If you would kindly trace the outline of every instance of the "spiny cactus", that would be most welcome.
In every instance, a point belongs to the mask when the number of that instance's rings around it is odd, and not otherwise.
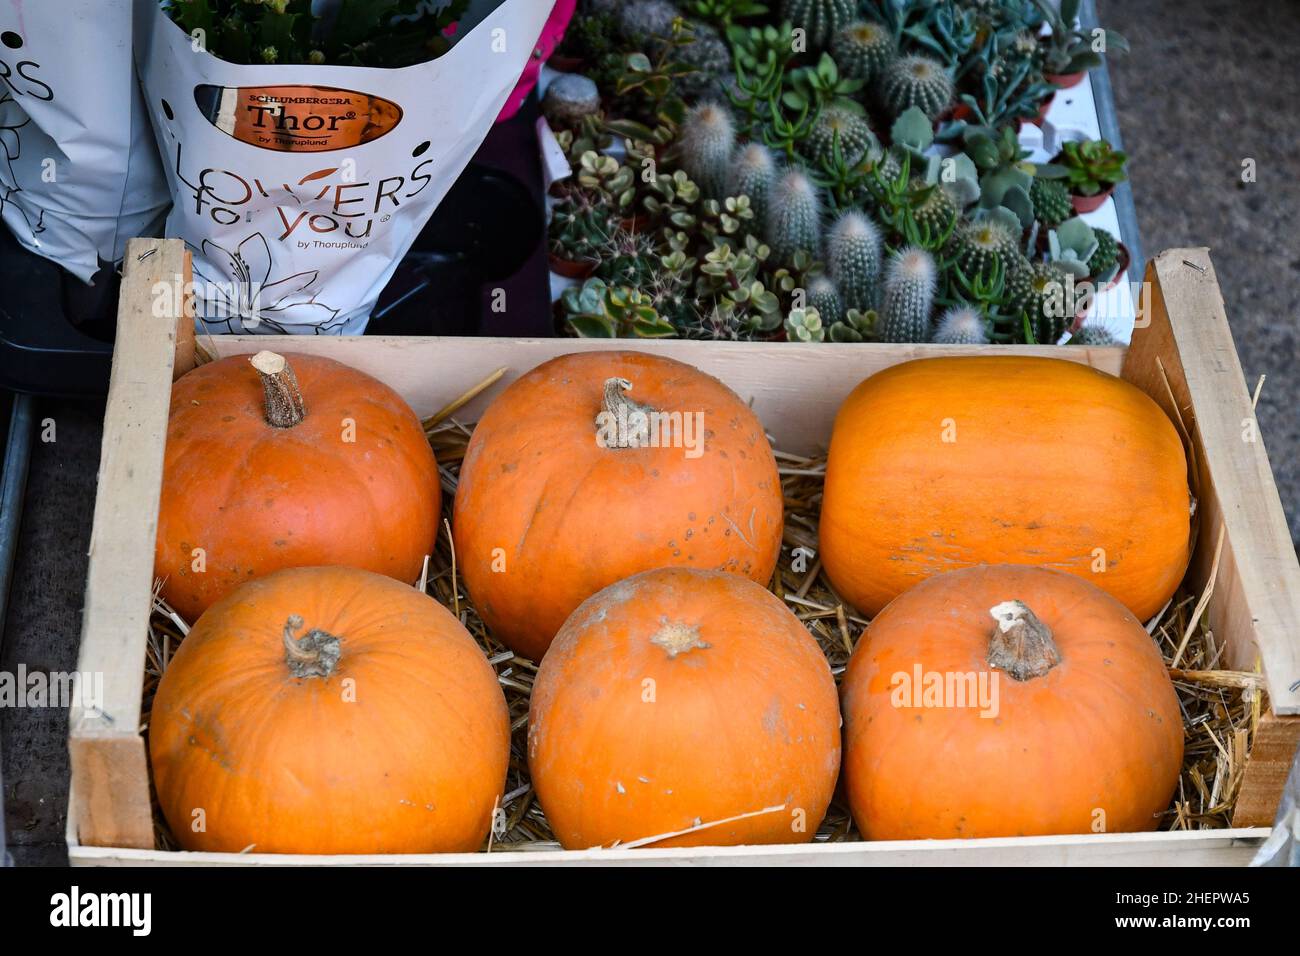
[[[755,142],[742,147],[737,153],[732,163],[726,191],[729,196],[748,196],[757,221],[765,222],[768,199],[776,177],[777,169],[775,160],[769,149],[760,143]]]
[[[895,118],[910,106],[917,106],[933,121],[951,103],[954,93],[953,79],[943,65],[936,61],[922,55],[911,55],[896,59],[883,71],[877,84],[877,94],[882,106]]]
[[[555,128],[577,129],[585,118],[600,113],[601,101],[597,85],[589,78],[580,74],[559,74],[549,85],[542,102],[542,110],[550,124]]]
[[[907,247],[890,261],[885,278],[880,330],[882,341],[900,343],[930,341],[930,317],[936,285],[937,269],[934,259],[927,251],[918,247]]]
[[[701,21],[692,20],[687,23],[687,30],[694,39],[676,50],[675,59],[681,63],[694,68],[695,72],[679,77],[677,83],[680,89],[689,96],[722,95],[719,88],[721,78],[732,76],[732,57],[730,47],[714,27]]]
[[[792,169],[779,179],[772,188],[765,220],[765,239],[772,251],[772,261],[781,265],[792,265],[797,252],[802,251],[816,259],[820,254],[822,204],[817,188],[806,174]]]
[[[784,322],[784,327],[789,341],[810,342],[819,342],[825,339],[825,329],[817,309],[810,307],[792,309]]]
[[[726,191],[726,184],[736,143],[735,128],[730,114],[726,108],[715,102],[704,102],[691,109],[681,125],[678,142],[681,166],[707,196],[722,198]]]
[[[1075,315],[1074,309],[1071,276],[1051,262],[1036,262],[1031,267],[1030,294],[1026,309],[1036,341],[1042,344],[1055,344],[1065,332]]]
[[[950,242],[951,252],[958,266],[968,278],[972,280],[981,275],[987,277],[991,275],[999,262],[1005,266],[1018,251],[1019,238],[1002,218],[989,216],[980,219],[961,223],[954,233]]]
[[[865,312],[877,304],[881,254],[881,238],[875,222],[860,212],[850,210],[839,217],[828,232],[826,244],[826,260],[830,276],[838,289],[843,306]]]
[[[1097,240],[1097,248],[1088,261],[1089,266],[1092,276],[1098,278],[1107,277],[1118,263],[1119,255],[1119,247],[1116,238],[1107,230],[1100,228],[1094,228],[1093,232]]]
[[[812,162],[819,164],[828,164],[833,160],[835,146],[838,141],[841,158],[850,165],[856,165],[865,157],[879,151],[880,145],[865,116],[842,106],[829,106],[822,110],[803,145],[805,153]]]
[[[834,35],[849,24],[854,18],[856,13],[854,0],[781,0],[781,18],[790,22],[795,29],[804,29],[809,49],[826,49]]]
[[[909,186],[914,195],[924,190],[929,190],[925,197],[913,208],[913,217],[919,225],[928,226],[932,233],[941,235],[953,221],[959,212],[958,206],[951,193],[942,183],[927,184],[924,180],[914,178]]]
[[[851,78],[869,82],[874,81],[897,55],[897,44],[891,32],[882,25],[873,21],[859,21],[850,24],[832,36],[830,50],[833,58],[843,73]]]
[[[893,183],[898,179],[902,171],[902,163],[903,153],[899,148],[893,147],[883,153],[876,162],[876,168],[881,179],[886,183]]]
[[[842,321],[843,315],[843,308],[841,299],[834,282],[825,276],[818,276],[810,281],[807,291],[807,304],[818,312],[824,325],[831,326]]]
[[[670,0],[633,0],[617,7],[618,25],[625,38],[636,41],[643,41],[651,37],[666,38],[671,36],[673,22],[681,14]]]
[[[1026,310],[1029,306],[1032,294],[1033,263],[1023,255],[1018,252],[1005,260],[1005,283],[1004,288],[1008,296],[1009,309],[1014,313]]]
[[[1092,346],[1107,346],[1117,344],[1115,336],[1103,326],[1095,325],[1085,325],[1072,334],[1068,344]]]
[[[968,306],[956,306],[947,310],[940,319],[933,340],[936,344],[984,344],[989,341],[984,320],[978,310]]]
[[[1057,180],[1049,180],[1034,178],[1030,188],[1030,194],[1035,218],[1046,227],[1055,227],[1074,215],[1073,209],[1069,193],[1065,186]]]

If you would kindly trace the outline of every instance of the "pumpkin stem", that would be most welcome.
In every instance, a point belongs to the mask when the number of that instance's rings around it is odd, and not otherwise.
[[[302,422],[306,415],[304,402],[293,369],[282,355],[264,350],[251,357],[250,362],[260,375],[264,389],[264,407],[266,421],[275,428],[291,428]]]
[[[989,610],[997,625],[990,638],[988,662],[991,666],[1003,671],[1019,682],[1046,675],[1062,658],[1051,631],[1026,604],[1017,599],[998,604]]]
[[[602,410],[597,415],[595,421],[598,431],[598,441],[602,448],[634,448],[647,446],[650,442],[649,416],[653,409],[629,398],[625,393],[632,389],[633,383],[625,378],[613,377],[605,380]]]
[[[300,678],[319,677],[328,678],[335,672],[341,653],[341,639],[322,630],[313,628],[301,638],[295,638],[293,632],[302,629],[304,622],[300,615],[292,615],[287,619],[283,634],[286,663],[294,677]]]

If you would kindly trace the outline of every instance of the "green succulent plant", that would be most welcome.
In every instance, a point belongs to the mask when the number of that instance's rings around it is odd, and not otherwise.
[[[817,309],[810,307],[792,309],[786,317],[783,324],[788,338],[792,341],[803,342],[820,342],[825,340],[826,330]]]
[[[162,9],[189,35],[201,30],[207,51],[231,63],[324,64],[396,68],[430,60],[447,52],[452,44],[443,31],[465,13],[469,0],[455,0],[440,9],[432,9],[420,0],[339,0],[335,12],[313,11],[313,0],[173,0]]]
[[[1128,42],[1122,35],[1112,30],[1099,28],[1095,31],[1086,31],[1076,26],[1081,0],[1060,0],[1059,4],[1046,0],[1033,0],[1051,29],[1044,43],[1044,66],[1050,74],[1067,75],[1096,68],[1102,64],[1102,52],[1129,52]]]
[[[678,332],[671,323],[658,314],[649,296],[634,288],[608,285],[603,279],[592,277],[579,286],[570,287],[562,293],[560,301],[567,325],[572,332],[581,337],[607,338],[626,337],[655,338],[674,336]]]
[[[592,193],[611,208],[623,215],[631,208],[636,197],[636,178],[632,169],[620,163],[611,156],[589,150],[581,155],[577,172],[577,180],[580,186]]]
[[[1090,260],[1100,245],[1093,230],[1081,217],[1073,217],[1048,232],[1048,259],[1054,266],[1079,280],[1087,278],[1091,272]]]
[[[695,15],[724,29],[730,26],[735,20],[752,18],[766,14],[769,8],[765,4],[751,0],[691,0],[685,6]]]
[[[1071,193],[1083,196],[1093,196],[1114,185],[1127,179],[1126,167],[1127,154],[1113,148],[1109,142],[1104,140],[1066,141],[1056,161],[1065,171],[1065,180]]]
[[[834,343],[856,343],[874,339],[879,319],[877,313],[873,310],[862,311],[848,308],[843,321],[832,324],[828,330],[828,337]]]

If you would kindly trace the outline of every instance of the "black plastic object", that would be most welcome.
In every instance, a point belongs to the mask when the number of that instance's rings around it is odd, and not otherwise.
[[[71,396],[101,394],[107,392],[119,278],[111,267],[102,268],[90,287],[64,272],[59,266],[21,247],[6,227],[0,226],[0,385],[18,392]]]
[[[451,188],[382,293],[367,328],[368,334],[467,335],[482,331],[483,287],[504,280],[518,272],[539,249],[544,228],[543,213],[535,196],[517,178],[484,165],[472,164]]]

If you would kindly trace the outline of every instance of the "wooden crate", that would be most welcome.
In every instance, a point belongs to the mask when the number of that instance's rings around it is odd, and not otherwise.
[[[330,864],[443,865],[602,863],[733,865],[748,863],[885,865],[1114,864],[1245,864],[1265,837],[1300,733],[1300,573],[1226,319],[1212,264],[1205,249],[1169,250],[1151,263],[1146,276],[1154,291],[1129,348],[983,347],[594,341],[457,338],[295,338],[292,350],[329,356],[372,374],[396,388],[421,416],[431,413],[499,367],[508,366],[506,382],[565,351],[633,347],[684,360],[719,378],[752,404],[780,448],[802,454],[825,446],[839,402],[867,375],[907,359],[932,355],[1012,352],[1072,359],[1127,378],[1152,396],[1179,426],[1188,445],[1200,513],[1200,533],[1187,584],[1197,594],[1214,578],[1207,620],[1229,650],[1231,668],[1251,670],[1260,664],[1270,689],[1271,711],[1261,722],[1231,830],[994,839],[720,848],[511,852],[414,856],[303,857],[266,854],[179,853],[154,849],[145,740],[141,735],[141,700],[170,382],[193,365],[193,329],[178,291],[189,278],[189,257],[178,241],[137,240],[126,258],[93,528],[79,672],[104,674],[102,708],[72,710],[70,724],[72,787],[67,840],[73,864]],[[267,343],[263,337],[222,337],[209,344],[220,355],[255,352]],[[499,385],[458,414],[474,422]]]

